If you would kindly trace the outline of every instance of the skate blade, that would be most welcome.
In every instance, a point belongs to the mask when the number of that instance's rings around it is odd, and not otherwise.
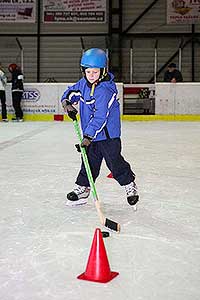
[[[83,205],[87,204],[87,200],[85,199],[80,199],[76,201],[73,201],[67,200],[65,204],[67,206],[74,207]]]

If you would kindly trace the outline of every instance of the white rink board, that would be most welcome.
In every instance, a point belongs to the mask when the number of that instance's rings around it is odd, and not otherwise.
[[[22,102],[22,106],[24,113],[28,115],[35,114],[39,115],[42,114],[63,114],[63,109],[60,100],[64,92],[68,87],[73,85],[75,83],[24,83],[24,93]],[[6,91],[6,101],[8,113],[15,113],[12,106],[11,85],[12,84],[8,84]],[[118,94],[120,105],[121,115],[123,111],[123,83],[117,83]]]
[[[155,107],[155,114],[164,115],[169,115],[173,114],[178,115],[182,115],[186,114],[191,115],[196,115],[200,114],[200,83],[156,83],[155,94],[156,94]]]
[[[155,115],[200,115],[200,103],[199,99],[200,89],[200,83],[156,83],[155,88]],[[22,101],[22,108],[26,116],[27,115],[63,115],[63,110],[60,101],[63,93],[67,87],[73,85],[73,83],[25,83],[24,86],[25,90],[24,97]],[[11,89],[11,85],[8,83],[6,91],[6,100],[8,113],[14,113],[12,104]],[[117,87],[121,114],[123,114],[123,83],[116,83]],[[136,85],[130,85],[133,87]]]

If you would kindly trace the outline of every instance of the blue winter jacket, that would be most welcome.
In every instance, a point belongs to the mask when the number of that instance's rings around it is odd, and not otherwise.
[[[116,85],[114,82],[114,77],[112,73],[108,73],[106,80],[99,82],[95,87],[93,96],[91,96],[91,86],[84,77],[81,79],[74,85],[66,90],[61,98],[61,102],[67,100],[72,103],[79,102],[81,124],[82,130],[84,135],[92,137],[93,141],[98,141],[105,140],[108,138],[118,138],[121,134],[120,113],[119,100],[118,102]]]

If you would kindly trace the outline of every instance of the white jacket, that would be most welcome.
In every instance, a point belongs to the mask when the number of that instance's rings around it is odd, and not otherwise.
[[[0,90],[3,91],[1,90],[5,91],[5,87],[7,83],[7,78],[4,72],[0,69]]]

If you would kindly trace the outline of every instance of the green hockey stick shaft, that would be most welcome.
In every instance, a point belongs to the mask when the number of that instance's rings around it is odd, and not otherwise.
[[[95,185],[93,179],[93,178],[90,167],[86,152],[86,149],[84,147],[80,147],[86,171],[90,185],[94,200],[96,201],[97,200],[98,202],[98,199]],[[74,124],[75,130],[79,139],[79,140],[81,144],[82,138],[82,137],[78,121],[76,120],[75,119]]]
[[[101,224],[107,227],[112,230],[119,232],[120,230],[120,224],[117,223],[109,219],[105,218],[101,209],[100,203],[98,198],[96,189],[92,174],[87,155],[86,150],[84,147],[80,147],[83,160],[86,171],[90,185],[90,186],[95,204],[98,215],[100,219]],[[74,127],[78,138],[81,144],[82,140],[82,136],[78,121],[77,120],[73,120]]]

